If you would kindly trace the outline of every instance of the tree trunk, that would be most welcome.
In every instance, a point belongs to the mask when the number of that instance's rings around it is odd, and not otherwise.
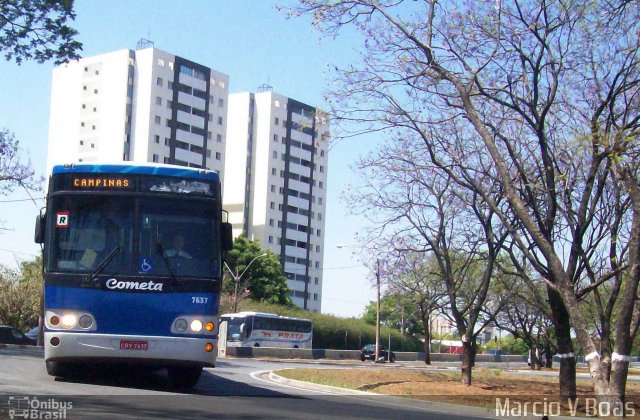
[[[472,369],[475,363],[476,349],[475,339],[468,342],[463,341],[463,356],[461,369],[462,383],[465,385],[470,386],[472,383]]]
[[[424,334],[425,338],[423,346],[424,348],[425,357],[424,361],[426,365],[431,365],[431,343],[430,325],[429,318],[428,315],[424,321],[423,319],[424,330]]]
[[[553,358],[552,349],[549,343],[548,342],[545,346],[545,367],[549,369],[551,369],[553,365]]]
[[[549,302],[552,312],[552,319],[555,329],[558,352],[560,355],[560,369],[559,376],[560,396],[569,400],[575,401],[577,393],[576,386],[576,360],[574,354],[573,344],[571,338],[571,329],[569,315],[565,306],[561,299],[559,293],[547,286],[547,293]]]

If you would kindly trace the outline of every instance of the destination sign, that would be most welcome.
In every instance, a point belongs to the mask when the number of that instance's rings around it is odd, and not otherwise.
[[[102,190],[111,189],[128,189],[133,188],[133,182],[130,178],[121,176],[115,177],[113,176],[108,177],[102,176],[73,176],[72,184],[75,189],[98,189]]]

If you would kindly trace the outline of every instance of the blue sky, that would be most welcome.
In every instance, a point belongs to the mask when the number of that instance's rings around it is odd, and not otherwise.
[[[332,39],[322,39],[308,18],[287,19],[275,6],[292,2],[259,0],[187,1],[151,0],[122,1],[79,0],[75,6],[77,17],[72,26],[79,31],[79,40],[84,44],[83,57],[126,48],[134,49],[139,38],[148,38],[160,49],[211,67],[230,76],[230,92],[255,91],[260,84],[269,83],[276,92],[306,103],[326,108],[325,95],[331,84],[327,69],[357,60],[358,39],[351,33]],[[370,275],[348,248],[336,249],[338,243],[349,245],[365,221],[349,215],[341,194],[348,184],[358,181],[350,166],[358,157],[372,147],[372,139],[355,139],[332,144],[329,160],[323,298],[321,311],[342,316],[359,316],[368,302],[375,298]],[[7,128],[14,132],[39,175],[45,176],[49,118],[49,109],[52,63],[39,64],[25,61],[20,67],[12,62],[0,61],[0,128]],[[33,243],[34,220],[39,209],[30,201],[7,202],[29,199],[25,191],[18,191],[8,196],[0,196],[0,264],[15,266],[16,261],[33,258],[40,248]]]

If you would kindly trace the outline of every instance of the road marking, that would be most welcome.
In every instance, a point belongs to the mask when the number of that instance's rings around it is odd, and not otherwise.
[[[288,385],[261,378],[260,375],[268,375],[274,371],[269,370],[251,372],[250,375],[253,379],[271,384],[273,384],[287,388],[291,388],[300,391],[309,391],[327,395],[345,397],[378,404],[382,404],[405,409],[409,408],[430,413],[469,415],[457,412],[430,408],[416,407],[409,407],[405,404],[396,403],[387,401],[380,401],[354,395],[344,394],[314,389],[300,388],[292,385]],[[495,420],[495,417],[485,417],[481,415],[470,414],[473,418],[490,419]],[[383,394],[368,393],[372,396],[386,396]],[[313,384],[317,385],[324,386],[319,384]],[[455,407],[455,404],[450,404]],[[424,402],[429,402],[428,400]]]

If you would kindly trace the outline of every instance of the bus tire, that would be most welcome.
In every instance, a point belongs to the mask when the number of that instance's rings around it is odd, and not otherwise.
[[[70,374],[72,370],[69,364],[61,362],[51,361],[46,361],[46,368],[48,375],[58,377],[64,377]]]
[[[293,347],[294,349],[298,349],[300,347],[298,345],[294,345]]]
[[[190,388],[195,386],[198,382],[201,376],[202,372],[202,367],[168,367],[167,370],[171,384],[177,388]]]
[[[254,346],[255,347],[260,347],[260,344],[259,343],[255,343]]]

